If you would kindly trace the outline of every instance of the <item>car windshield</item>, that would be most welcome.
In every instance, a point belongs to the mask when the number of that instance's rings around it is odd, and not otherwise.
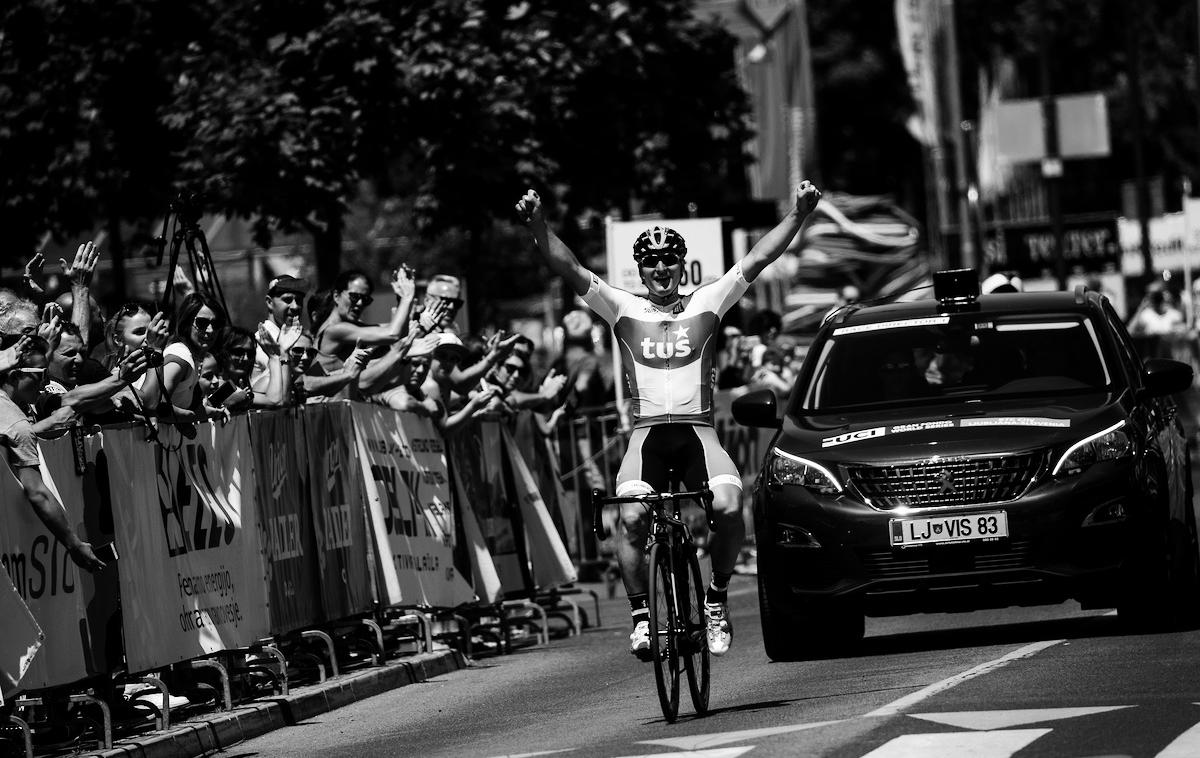
[[[836,328],[821,349],[809,384],[800,399],[806,412],[884,404],[910,404],[916,402],[1032,394],[1057,394],[1103,390],[1113,381],[1093,324],[1082,315],[990,316],[971,313]]]

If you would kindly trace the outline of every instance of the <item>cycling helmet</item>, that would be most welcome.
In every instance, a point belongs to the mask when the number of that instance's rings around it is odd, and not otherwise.
[[[681,258],[686,256],[686,245],[682,236],[674,230],[667,227],[656,226],[645,231],[638,236],[633,245],[633,255],[635,260],[651,253],[672,252],[678,254]]]

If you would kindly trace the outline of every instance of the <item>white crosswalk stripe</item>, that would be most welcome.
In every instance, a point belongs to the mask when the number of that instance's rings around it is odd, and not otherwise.
[[[975,730],[993,730],[1080,717],[1129,708],[1134,706],[1105,706],[1100,707],[1051,708],[1035,709],[971,711],[936,713],[910,713],[910,717],[941,724]]]
[[[694,750],[728,744],[734,742],[745,742],[771,736],[816,728],[832,724],[841,723],[840,720],[810,723],[699,735],[693,735],[666,739],[642,741],[638,744],[662,745],[679,749]]]
[[[895,738],[866,754],[862,758],[927,758],[931,756],[953,756],[957,758],[1010,758],[1017,752],[1051,731],[1051,729],[1027,729],[971,732],[911,734]]]

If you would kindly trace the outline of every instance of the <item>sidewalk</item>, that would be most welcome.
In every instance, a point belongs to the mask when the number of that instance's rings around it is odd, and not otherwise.
[[[156,758],[193,758],[228,748],[238,743],[299,722],[389,690],[420,682],[467,667],[470,662],[456,650],[443,650],[389,661],[381,666],[355,671],[316,685],[297,687],[287,696],[261,698],[232,710],[196,717],[172,726],[167,730],[115,741],[113,749],[99,752],[89,751],[78,754],[85,756]]]

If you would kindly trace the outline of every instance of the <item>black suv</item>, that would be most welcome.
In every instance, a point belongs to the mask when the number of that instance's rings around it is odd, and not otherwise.
[[[1192,368],[1166,359],[1140,360],[1120,319],[1102,295],[1087,291],[980,295],[973,270],[936,274],[934,300],[871,306],[847,306],[829,316],[816,335],[780,422],[771,391],[755,392],[734,401],[733,414],[742,425],[778,427],[754,491],[761,619],[767,655],[776,660],[823,654],[861,639],[864,615],[889,615],[1078,601],[1085,607],[1116,607],[1123,618],[1155,626],[1187,617],[1197,608],[1200,562],[1186,438],[1171,395],[1192,386]]]

